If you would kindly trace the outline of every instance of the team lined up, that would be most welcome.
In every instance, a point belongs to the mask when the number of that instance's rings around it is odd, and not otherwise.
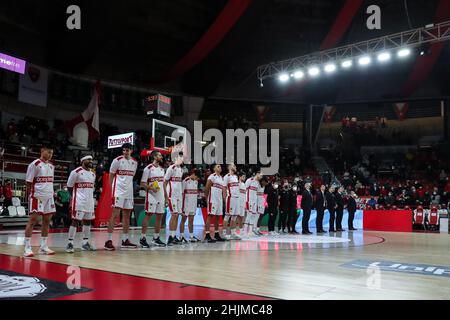
[[[145,205],[145,216],[142,222],[142,230],[139,242],[140,248],[148,248],[152,245],[159,246],[166,246],[202,241],[194,236],[193,223],[197,207],[199,171],[195,169],[183,180],[182,155],[177,158],[174,163],[165,170],[162,166],[163,157],[159,151],[153,151],[150,157],[152,161],[144,170],[139,187],[146,190]],[[259,217],[264,213],[264,188],[269,181],[259,173],[247,179],[244,173],[237,175],[236,165],[230,164],[226,175],[222,177],[222,168],[219,164],[214,167],[214,173],[208,177],[205,190],[208,216],[205,222],[205,232],[204,241],[210,243],[232,240],[241,240],[241,236],[262,235],[257,225]],[[29,195],[29,208],[30,218],[25,231],[25,249],[24,256],[29,257],[34,255],[31,246],[32,231],[38,215],[42,215],[42,227],[39,253],[49,255],[56,253],[47,246],[48,227],[51,217],[55,210],[53,195],[54,166],[51,162],[53,151],[51,147],[44,147],[41,151],[41,157],[29,165],[26,178]],[[110,169],[110,184],[112,188],[112,213],[108,226],[108,237],[103,249],[110,251],[115,250],[113,243],[114,220],[122,213],[122,221],[121,248],[132,249],[139,248],[136,244],[132,243],[129,236],[129,224],[131,212],[134,206],[133,181],[138,165],[137,161],[131,157],[132,144],[123,144],[122,155],[113,160]],[[71,205],[72,223],[69,229],[66,252],[71,253],[75,252],[74,241],[78,226],[82,225],[83,239],[81,249],[85,251],[95,250],[90,241],[91,221],[95,219],[94,194],[95,173],[93,173],[93,156],[86,156],[81,159],[81,165],[70,173],[67,185],[72,195]],[[161,222],[166,206],[170,209],[169,236],[166,245],[160,238]],[[153,235],[150,245],[147,239],[148,223],[153,214],[156,218]],[[225,215],[223,223],[223,234],[219,234],[219,221],[224,212],[225,201]],[[179,215],[182,215],[180,227],[180,237],[176,237]],[[214,216],[214,235],[210,235],[210,227]],[[185,236],[184,226],[187,219],[189,236]]]

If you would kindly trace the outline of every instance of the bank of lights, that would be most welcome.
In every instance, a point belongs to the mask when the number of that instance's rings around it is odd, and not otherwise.
[[[279,82],[288,82],[292,78],[296,80],[304,79],[307,75],[311,78],[315,78],[321,75],[321,69],[327,74],[337,73],[336,72],[341,69],[348,69],[352,68],[355,62],[361,67],[367,67],[372,64],[374,56],[366,55],[357,58],[344,60],[337,63],[332,62],[326,63],[323,67],[317,66],[311,66],[304,71],[298,70],[289,75],[288,73],[282,73],[278,76]],[[393,53],[387,51],[376,54],[376,60],[380,63],[386,63],[393,60]],[[396,56],[401,59],[406,58],[412,54],[412,50],[409,48],[403,48],[396,51]]]

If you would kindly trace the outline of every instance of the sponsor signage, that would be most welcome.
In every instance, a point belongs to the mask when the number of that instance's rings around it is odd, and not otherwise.
[[[12,71],[18,73],[23,74],[25,73],[25,69],[26,61],[21,59],[17,58],[1,53],[0,54],[0,68],[1,68]]]
[[[355,260],[348,263],[341,265],[341,267],[361,269],[377,268],[381,271],[389,271],[393,272],[415,274],[431,276],[450,277],[450,266],[441,266],[424,264],[406,263],[394,262],[390,261],[374,260]]]
[[[108,137],[108,149],[118,148],[122,146],[123,144],[128,143],[134,145],[134,133],[132,132],[133,133],[128,133],[111,136]]]

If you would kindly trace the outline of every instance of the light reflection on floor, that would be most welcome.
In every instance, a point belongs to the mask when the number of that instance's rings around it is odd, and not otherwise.
[[[205,243],[193,243],[163,248],[157,247],[153,247],[149,249],[138,249],[143,251],[154,250],[176,250],[199,251],[262,251],[293,250],[295,251],[309,249],[342,248],[360,246],[383,242],[382,238],[365,234],[363,231],[355,231],[351,232],[344,232],[322,235],[292,235],[284,234],[276,236],[269,236],[266,231],[264,236],[256,236],[237,241],[220,242],[211,244]],[[24,242],[24,234],[22,230],[16,233],[0,234],[0,244],[4,244],[22,246]],[[67,233],[51,233],[49,236],[49,246],[56,249],[65,247],[67,243]],[[93,242],[96,248],[102,249],[104,243],[107,238],[107,233],[103,231],[96,232],[92,232]],[[137,244],[139,242],[140,230],[134,230],[130,232],[131,236],[131,241]],[[75,247],[79,248],[81,244],[81,233],[78,231],[75,241]],[[34,234],[32,240],[32,246],[39,246],[39,234]],[[119,244],[120,236],[120,231],[115,231],[113,238],[115,245]],[[203,228],[199,228],[194,231],[196,238],[202,238]],[[161,238],[167,240],[165,236],[166,231]]]

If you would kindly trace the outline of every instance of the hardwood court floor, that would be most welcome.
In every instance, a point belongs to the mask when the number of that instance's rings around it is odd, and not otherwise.
[[[43,256],[37,255],[32,259],[140,277],[156,280],[167,281],[277,299],[450,299],[450,234],[394,233],[355,231],[322,236],[295,236],[265,237],[242,241],[211,244],[194,244],[174,247],[132,251],[128,250],[85,252],[78,251],[73,254],[65,254],[64,249],[67,234],[55,233],[50,235],[51,247],[57,251],[56,256]],[[0,254],[15,256],[22,256],[23,233],[0,234]],[[407,267],[399,267],[399,272],[344,266],[346,264],[374,263],[380,261],[389,261],[398,266],[402,264],[427,265],[410,268],[411,273],[403,272]],[[106,237],[106,232],[93,232],[96,248],[101,248]],[[446,267],[440,276],[419,271],[425,269],[434,270],[433,266]],[[133,231],[133,241],[137,241],[140,231]],[[117,244],[120,235],[116,231],[114,240]],[[37,236],[32,244],[37,245]]]

